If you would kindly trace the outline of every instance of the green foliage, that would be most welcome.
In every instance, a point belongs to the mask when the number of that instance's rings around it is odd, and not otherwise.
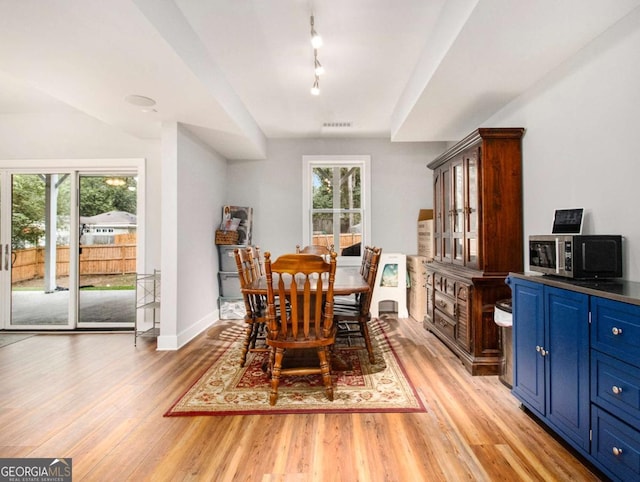
[[[44,235],[44,204],[45,182],[43,176],[37,175],[13,175],[12,203],[12,245],[15,249],[38,244],[39,239]]]
[[[335,168],[331,167],[323,168],[315,167],[313,170],[313,209],[330,209],[334,208],[347,209],[360,208],[361,188],[360,168],[342,167]],[[339,191],[339,206],[334,206],[334,196],[336,181],[333,174],[338,174],[337,180],[337,184]]]
[[[39,174],[17,174],[12,176],[12,247],[16,249],[39,245],[45,233],[45,197],[47,176]],[[81,176],[80,181],[80,216],[91,216],[114,210],[136,213],[136,190],[128,187],[137,187],[134,177],[122,177],[126,184],[120,186],[110,186],[105,182],[107,178],[103,176]],[[57,199],[57,221],[59,229],[68,226],[70,215],[70,180],[66,175],[52,176],[58,182]]]
[[[128,188],[136,186],[135,180],[130,177],[123,177],[125,184],[121,186],[110,186],[105,182],[107,178],[103,177],[81,177],[80,188],[80,216],[92,216],[115,210],[136,214],[136,191]]]
[[[337,214],[335,209],[346,210],[359,210],[361,206],[361,171],[359,167],[313,167],[313,210],[333,210],[329,212],[313,212],[313,231],[317,233],[333,233],[333,216],[340,215],[340,232],[348,232],[353,225],[360,222],[360,213]]]

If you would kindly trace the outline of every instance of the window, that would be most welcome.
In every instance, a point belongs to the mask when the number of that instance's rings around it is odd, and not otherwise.
[[[303,156],[303,245],[315,245],[333,246],[335,251],[342,257],[342,262],[348,264],[349,259],[358,264],[362,246],[367,245],[370,238],[370,156]]]

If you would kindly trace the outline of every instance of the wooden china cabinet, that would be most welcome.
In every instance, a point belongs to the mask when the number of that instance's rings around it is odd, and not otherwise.
[[[459,357],[466,368],[474,375],[494,375],[500,373],[502,353],[498,326],[493,321],[495,301],[512,296],[504,280],[510,271],[519,272],[523,270],[522,169],[521,139],[524,133],[524,128],[479,128],[427,165],[433,170],[434,190],[434,262],[427,266],[427,315],[424,322],[425,328],[434,333]]]

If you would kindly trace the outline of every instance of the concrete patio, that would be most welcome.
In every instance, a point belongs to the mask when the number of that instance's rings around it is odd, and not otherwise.
[[[41,291],[12,291],[12,325],[30,325],[35,327],[45,325],[66,325],[68,318],[68,309],[69,291],[56,291],[48,294]],[[79,318],[80,322],[101,323],[130,323],[132,328],[136,317],[135,300],[135,290],[80,290],[80,311]]]

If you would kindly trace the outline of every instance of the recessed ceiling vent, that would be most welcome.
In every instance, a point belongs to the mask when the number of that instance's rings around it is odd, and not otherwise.
[[[353,125],[352,124],[351,122],[327,122],[323,123],[323,129],[328,128],[349,128]]]
[[[322,126],[321,133],[324,135],[333,135],[331,136],[347,135],[352,132],[352,122],[325,122]]]

